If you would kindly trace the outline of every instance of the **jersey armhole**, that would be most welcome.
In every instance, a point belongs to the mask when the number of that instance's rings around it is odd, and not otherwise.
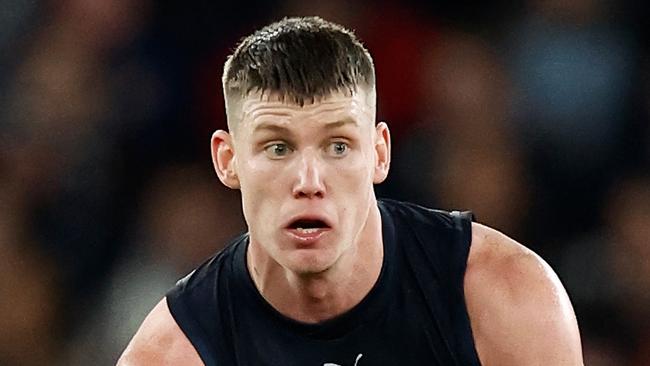
[[[470,211],[452,211],[451,215],[454,221],[454,225],[458,233],[456,244],[462,247],[462,251],[463,261],[458,261],[458,265],[462,267],[457,270],[462,274],[460,281],[462,285],[458,289],[460,293],[458,295],[463,303],[463,307],[457,307],[453,316],[458,319],[462,319],[461,323],[464,324],[466,329],[455,329],[457,345],[460,351],[459,354],[463,359],[461,364],[474,365],[479,365],[481,364],[475,344],[464,291],[464,278],[466,270],[469,253],[472,243],[472,222],[475,221],[475,215]]]
[[[193,315],[187,304],[184,300],[183,295],[185,288],[185,283],[179,283],[166,294],[165,298],[170,312],[174,320],[196,350],[205,366],[213,366],[217,365],[216,360],[216,356],[214,348],[209,342],[209,338],[204,330]]]

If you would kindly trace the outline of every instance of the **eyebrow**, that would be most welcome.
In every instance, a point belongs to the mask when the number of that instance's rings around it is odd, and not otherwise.
[[[347,125],[351,125],[358,126],[358,122],[354,119],[350,117],[347,117],[342,120],[326,123],[325,128],[330,129],[332,129],[340,127]]]
[[[266,131],[277,132],[291,132],[288,128],[280,124],[272,122],[262,122],[254,128],[254,132],[266,130]],[[358,122],[354,119],[350,117],[347,117],[341,120],[327,123],[323,126],[326,129],[334,129],[342,127],[348,125],[358,126]]]

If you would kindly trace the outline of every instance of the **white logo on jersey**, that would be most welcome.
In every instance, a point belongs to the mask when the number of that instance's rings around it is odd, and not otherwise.
[[[363,354],[359,354],[356,358],[354,365],[355,366],[357,366],[360,359],[362,358]],[[332,363],[324,363],[323,366],[343,366],[338,364]]]

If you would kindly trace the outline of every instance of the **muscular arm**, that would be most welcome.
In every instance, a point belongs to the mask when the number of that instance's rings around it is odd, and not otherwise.
[[[551,268],[537,255],[499,232],[479,224],[473,224],[472,244],[465,279],[465,294],[477,351],[483,365],[583,365],[580,338],[576,320],[570,301],[561,283]]]
[[[154,308],[146,318],[118,361],[117,366],[181,365],[202,366],[202,361],[194,348],[176,323],[169,311],[166,300],[162,299]]]

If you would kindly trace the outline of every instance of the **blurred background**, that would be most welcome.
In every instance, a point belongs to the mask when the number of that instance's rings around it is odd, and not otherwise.
[[[588,0],[454,1],[351,1],[251,0],[246,1],[58,0],[3,0],[0,4],[0,315],[0,365],[113,365],[149,309],[184,275],[244,228],[238,193],[223,188],[212,171],[209,149],[211,131],[226,126],[220,82],[223,62],[240,38],[267,23],[288,15],[319,15],[354,29],[374,56],[377,71],[379,119],[388,121],[394,135],[394,160],[389,180],[377,188],[380,196],[403,199],[446,209],[473,209],[480,221],[502,230],[539,253],[555,268],[568,290],[577,313],[587,365],[650,365],[650,51],[648,11],[639,1]]]

